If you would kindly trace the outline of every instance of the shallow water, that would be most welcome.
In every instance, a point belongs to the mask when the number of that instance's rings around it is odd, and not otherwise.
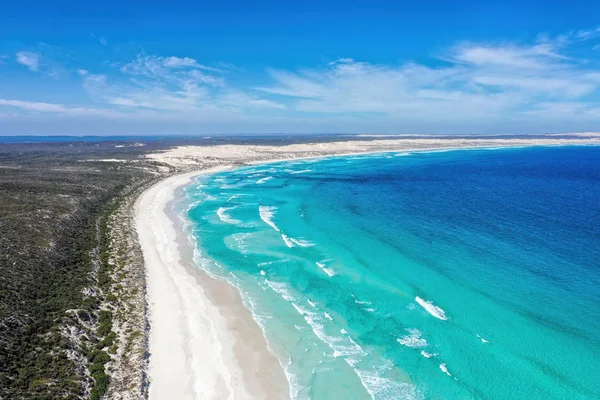
[[[186,190],[179,207],[186,216],[196,242],[196,261],[201,268],[237,286],[287,372],[295,399],[454,399],[461,398],[586,399],[599,398],[600,314],[600,147],[566,147],[412,153],[392,153],[267,164],[201,177]]]

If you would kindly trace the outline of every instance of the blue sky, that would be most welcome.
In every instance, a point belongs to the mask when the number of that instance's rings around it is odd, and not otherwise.
[[[0,135],[24,134],[164,134],[337,132],[356,133],[524,133],[597,131],[600,123],[600,2],[585,1],[509,1],[494,5],[471,1],[424,1],[407,4],[396,1],[357,2],[327,0],[295,2],[227,2],[178,5],[173,1],[148,1],[143,6],[111,1],[77,5],[73,2],[24,1],[3,6],[0,15]]]

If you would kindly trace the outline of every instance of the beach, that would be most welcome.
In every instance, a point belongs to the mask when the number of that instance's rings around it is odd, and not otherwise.
[[[189,246],[180,225],[174,215],[168,213],[168,205],[173,199],[178,188],[189,183],[195,175],[217,171],[213,169],[173,176],[158,183],[142,194],[136,205],[136,218],[139,241],[142,247],[147,276],[150,331],[149,338],[150,356],[148,372],[150,382],[149,399],[163,399],[167,398],[186,399],[202,398],[215,399],[281,399],[288,397],[289,389],[283,371],[277,360],[269,351],[260,329],[244,306],[238,292],[226,283],[212,278],[193,266]]]
[[[307,143],[284,146],[225,145],[215,146],[181,146],[165,152],[150,154],[148,158],[188,172],[166,178],[145,191],[138,199],[135,209],[138,237],[143,253],[146,273],[149,332],[149,399],[173,398],[182,399],[202,398],[213,399],[277,399],[290,398],[290,386],[283,367],[271,350],[260,326],[255,322],[237,290],[226,282],[210,276],[194,264],[191,242],[185,235],[183,224],[171,209],[172,202],[178,198],[180,190],[200,174],[214,173],[242,165],[347,154],[473,148],[600,144],[600,136],[588,134],[559,139],[501,140],[471,139],[467,140],[403,139],[348,142]]]

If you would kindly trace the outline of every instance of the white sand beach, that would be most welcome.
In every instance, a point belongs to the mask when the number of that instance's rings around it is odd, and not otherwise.
[[[506,147],[539,145],[600,144],[600,134],[585,134],[567,138],[507,139],[441,139],[431,138],[328,142],[292,144],[284,146],[248,145],[185,146],[147,156],[154,161],[171,166],[180,171],[193,171],[167,178],[148,189],[140,196],[136,204],[136,224],[146,270],[148,312],[150,324],[149,343],[150,358],[148,367],[150,399],[289,399],[289,386],[282,367],[272,353],[258,325],[244,306],[238,291],[226,283],[210,277],[193,264],[190,247],[181,225],[169,210],[169,204],[175,198],[177,189],[187,184],[197,175],[222,169],[226,166],[278,160],[355,153],[425,150],[456,148]]]
[[[588,132],[527,138],[525,137],[511,138],[475,136],[452,138],[446,137],[437,137],[432,135],[406,138],[396,136],[388,137],[384,139],[379,137],[360,140],[340,140],[294,143],[282,145],[260,144],[224,144],[203,146],[199,145],[179,146],[167,151],[148,154],[147,158],[177,168],[187,170],[230,164],[236,165],[293,159],[310,158],[336,155],[374,153],[392,151],[428,151],[450,149],[492,148],[511,147],[586,145],[600,145],[600,133],[592,133]]]
[[[136,221],[139,240],[143,250],[148,292],[149,319],[151,327],[149,337],[150,357],[148,366],[150,399],[283,399],[289,397],[289,387],[282,368],[275,357],[269,351],[261,330],[244,307],[237,291],[225,283],[211,278],[191,264],[191,254],[186,254],[186,238],[181,238],[183,231],[176,221],[168,212],[168,206],[178,188],[188,183],[198,172],[174,176],[159,182],[141,195],[136,204]]]

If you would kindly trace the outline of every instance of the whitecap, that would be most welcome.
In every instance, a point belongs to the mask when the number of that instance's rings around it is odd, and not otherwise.
[[[262,184],[274,178],[272,176],[268,176],[270,177],[267,177],[260,179],[257,181],[256,180],[256,184]]]
[[[351,365],[355,365],[362,356],[366,355],[366,352],[355,342],[347,335],[343,336],[335,336],[327,334],[325,327],[325,322],[321,314],[304,307],[296,302],[292,302],[292,304],[299,314],[303,316],[305,320],[311,328],[314,334],[332,350],[334,358],[343,357]]]
[[[433,316],[441,320],[446,320],[449,318],[445,315],[445,311],[441,308],[435,305],[431,302],[427,301],[423,299],[416,295],[415,300],[419,305],[420,305],[429,313]]]
[[[234,240],[236,245],[235,250],[236,250],[243,254],[247,254],[249,253],[248,246],[246,240],[252,234],[248,233],[236,233],[229,236]]]
[[[221,221],[230,224],[237,224],[241,223],[241,221],[230,217],[227,213],[227,211],[234,209],[236,207],[220,207],[217,211],[218,216]]]
[[[285,300],[290,302],[295,301],[295,297],[291,291],[285,283],[279,282],[271,281],[267,279],[265,281],[270,288],[272,289],[277,293]]]
[[[358,376],[363,386],[368,392],[372,399],[420,399],[415,387],[409,383],[396,381],[382,376],[383,371],[377,369],[370,371],[363,370],[354,368],[354,371]]]
[[[299,239],[291,238],[289,239],[295,244],[302,247],[310,247],[314,246],[314,243],[303,239]]]
[[[245,196],[245,194],[235,194],[231,196],[227,199],[228,202],[239,198]]]
[[[284,263],[290,261],[290,259],[286,258],[284,259],[269,261],[261,262],[256,265],[260,267],[281,263]]]
[[[277,207],[273,206],[259,206],[259,213],[261,220],[262,220],[271,227],[278,232],[281,231],[273,221],[273,217],[274,217],[277,210]]]
[[[485,339],[478,334],[476,332],[476,336],[484,343],[489,343],[489,341]]]
[[[328,319],[332,321],[333,321],[333,318],[326,312],[324,312],[324,316]]]
[[[281,236],[287,247],[292,248],[294,247],[294,244],[292,240],[286,235],[282,233]]]
[[[238,183],[234,184],[227,184],[220,186],[220,189],[232,189],[244,187],[246,185],[243,183]]]
[[[423,354],[423,357],[428,358],[434,357],[434,354],[430,353],[426,352],[428,351],[422,350],[421,353],[422,356]]]
[[[440,364],[439,368],[445,373],[449,376],[452,376],[452,374],[448,371],[447,366],[445,363],[441,363],[443,364]]]
[[[325,263],[323,262],[316,262],[316,265],[322,270],[330,277],[332,277],[336,275],[336,273],[333,269],[329,268],[327,268]]]
[[[427,342],[422,336],[422,332],[415,328],[407,328],[406,331],[408,331],[410,334],[397,339],[397,342],[407,347],[414,348],[421,348],[429,346]]]

